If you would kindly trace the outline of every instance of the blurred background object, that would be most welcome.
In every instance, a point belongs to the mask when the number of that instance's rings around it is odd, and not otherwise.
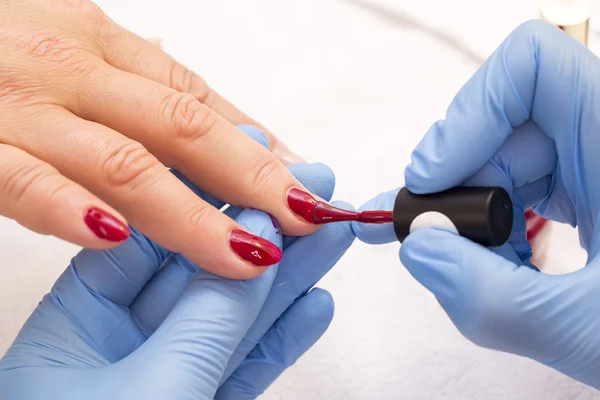
[[[592,5],[590,0],[541,0],[540,18],[556,26],[582,44],[587,46],[589,42],[589,23],[592,11]],[[553,223],[537,215],[531,210],[526,210],[527,230],[527,237],[532,246],[533,255],[532,259],[532,263],[543,270],[546,264],[547,258],[548,247]]]
[[[377,193],[403,185],[403,169],[410,159],[410,152],[433,122],[444,117],[447,106],[460,88],[517,24],[540,16],[540,0],[481,1],[477,0],[306,0],[299,2],[272,0],[170,0],[98,0],[98,4],[116,21],[145,38],[161,38],[163,49],[203,76],[217,91],[280,137],[293,150],[311,162],[326,162],[336,172],[337,186],[334,198],[348,201],[358,207]],[[357,400],[374,399],[531,400],[598,399],[597,392],[529,360],[476,347],[459,334],[433,296],[416,282],[398,262],[398,244],[371,246],[357,243],[320,285],[331,291],[336,302],[336,316],[325,337],[261,398],[268,400]],[[77,247],[29,232],[11,221],[0,219],[1,250],[0,277],[0,353],[4,352],[30,313],[75,253]],[[554,223],[546,238],[544,273],[565,273],[581,267],[587,259],[580,247],[575,229]],[[590,19],[588,47],[596,50],[600,28]],[[598,4],[593,3],[593,15],[598,15]]]
[[[561,29],[581,43],[587,46],[589,38],[589,23],[592,11],[592,7],[591,0],[542,0],[541,15],[541,19],[555,25]]]

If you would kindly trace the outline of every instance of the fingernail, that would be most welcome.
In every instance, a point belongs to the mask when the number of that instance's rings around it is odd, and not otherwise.
[[[129,237],[130,233],[129,227],[108,213],[98,208],[90,208],[87,212],[84,219],[85,223],[96,236],[102,239],[115,242],[121,242],[125,240]]]
[[[276,245],[260,237],[241,230],[235,230],[231,232],[230,239],[230,245],[233,251],[243,259],[259,267],[269,266],[278,263],[282,257],[282,252]]]
[[[310,223],[314,223],[314,218],[317,201],[313,196],[306,192],[296,188],[292,188],[288,193],[287,199],[290,210],[305,220]]]

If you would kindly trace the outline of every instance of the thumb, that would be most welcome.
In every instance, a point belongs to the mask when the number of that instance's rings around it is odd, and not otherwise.
[[[403,243],[400,252],[401,261],[415,279],[433,293],[459,331],[468,339],[478,345],[491,349],[523,355],[547,364],[561,357],[555,344],[564,341],[565,322],[563,318],[569,311],[566,304],[561,304],[559,300],[561,290],[566,290],[560,277],[545,275],[527,266],[520,266],[506,258],[517,259],[509,246],[498,249],[501,255],[457,235],[436,229],[424,229],[413,232]]]

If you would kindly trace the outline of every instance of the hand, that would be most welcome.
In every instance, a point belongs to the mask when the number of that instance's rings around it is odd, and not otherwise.
[[[598,110],[600,102],[600,60],[584,47],[554,27],[536,20],[517,28],[458,94],[449,108],[446,119],[433,125],[413,153],[412,162],[405,171],[406,185],[415,193],[437,192],[459,184],[483,186],[501,185],[510,192],[515,206],[514,231],[507,245],[499,248],[487,249],[458,236],[436,229],[425,229],[414,232],[402,244],[400,254],[402,262],[414,277],[433,293],[461,333],[478,345],[531,358],[589,385],[600,388],[600,318],[596,312],[600,294],[600,231],[597,226],[600,208],[600,144]],[[524,209],[532,206],[539,215],[579,227],[580,243],[588,252],[588,263],[585,268],[573,273],[557,276],[543,274],[530,263],[531,247],[526,243]],[[383,242],[393,240],[389,228],[364,230],[355,229],[359,238],[371,242]],[[391,206],[393,192],[370,201],[365,207]]]
[[[332,297],[324,290],[311,288],[337,261],[355,239],[349,224],[337,224],[325,227],[313,235],[300,238],[282,237],[268,215],[260,211],[231,208],[226,211],[243,226],[283,247],[284,257],[280,263],[259,277],[249,281],[232,281],[218,278],[195,266],[180,255],[169,252],[133,230],[132,235],[122,246],[102,252],[85,250],[76,256],[69,267],[31,316],[0,364],[0,398],[5,399],[199,399],[253,399],[261,393],[325,332],[333,315]],[[295,174],[308,188],[327,200],[333,192],[333,178],[329,169],[320,164],[291,166]],[[219,202],[207,196],[208,201]]]
[[[263,273],[267,266],[254,264],[230,250],[230,233],[241,226],[195,195],[170,173],[167,167],[174,167],[207,192],[233,205],[264,210],[280,220],[285,234],[302,236],[318,229],[294,215],[286,205],[287,190],[301,185],[277,158],[290,159],[283,145],[269,134],[269,145],[276,154],[252,141],[232,124],[255,123],[211,89],[203,79],[168,56],[160,48],[124,29],[112,21],[90,0],[0,0],[0,213],[39,233],[50,234],[91,249],[111,248],[129,237],[127,221],[150,239],[213,273],[232,278],[248,279]]]

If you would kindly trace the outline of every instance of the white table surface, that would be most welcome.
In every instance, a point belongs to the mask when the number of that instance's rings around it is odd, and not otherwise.
[[[403,169],[415,144],[434,121],[443,117],[452,96],[512,29],[524,20],[538,17],[538,1],[416,0],[306,0],[300,1],[264,0],[153,0],[98,0],[98,4],[119,23],[146,37],[161,37],[165,49],[206,78],[224,96],[269,127],[308,160],[326,162],[337,174],[335,197],[359,206],[375,194],[403,184]],[[263,399],[529,399],[600,399],[599,393],[532,361],[475,347],[457,332],[431,294],[414,281],[398,261],[398,244],[371,246],[356,244],[320,285],[331,291],[336,301],[336,315],[330,329],[320,341],[264,395]],[[0,347],[0,355],[9,346],[24,321],[78,249],[54,238],[38,236],[0,217]],[[566,226],[555,226],[546,270],[557,271],[582,267],[586,255],[579,248],[575,231]],[[590,46],[594,49],[600,35],[592,32]]]

